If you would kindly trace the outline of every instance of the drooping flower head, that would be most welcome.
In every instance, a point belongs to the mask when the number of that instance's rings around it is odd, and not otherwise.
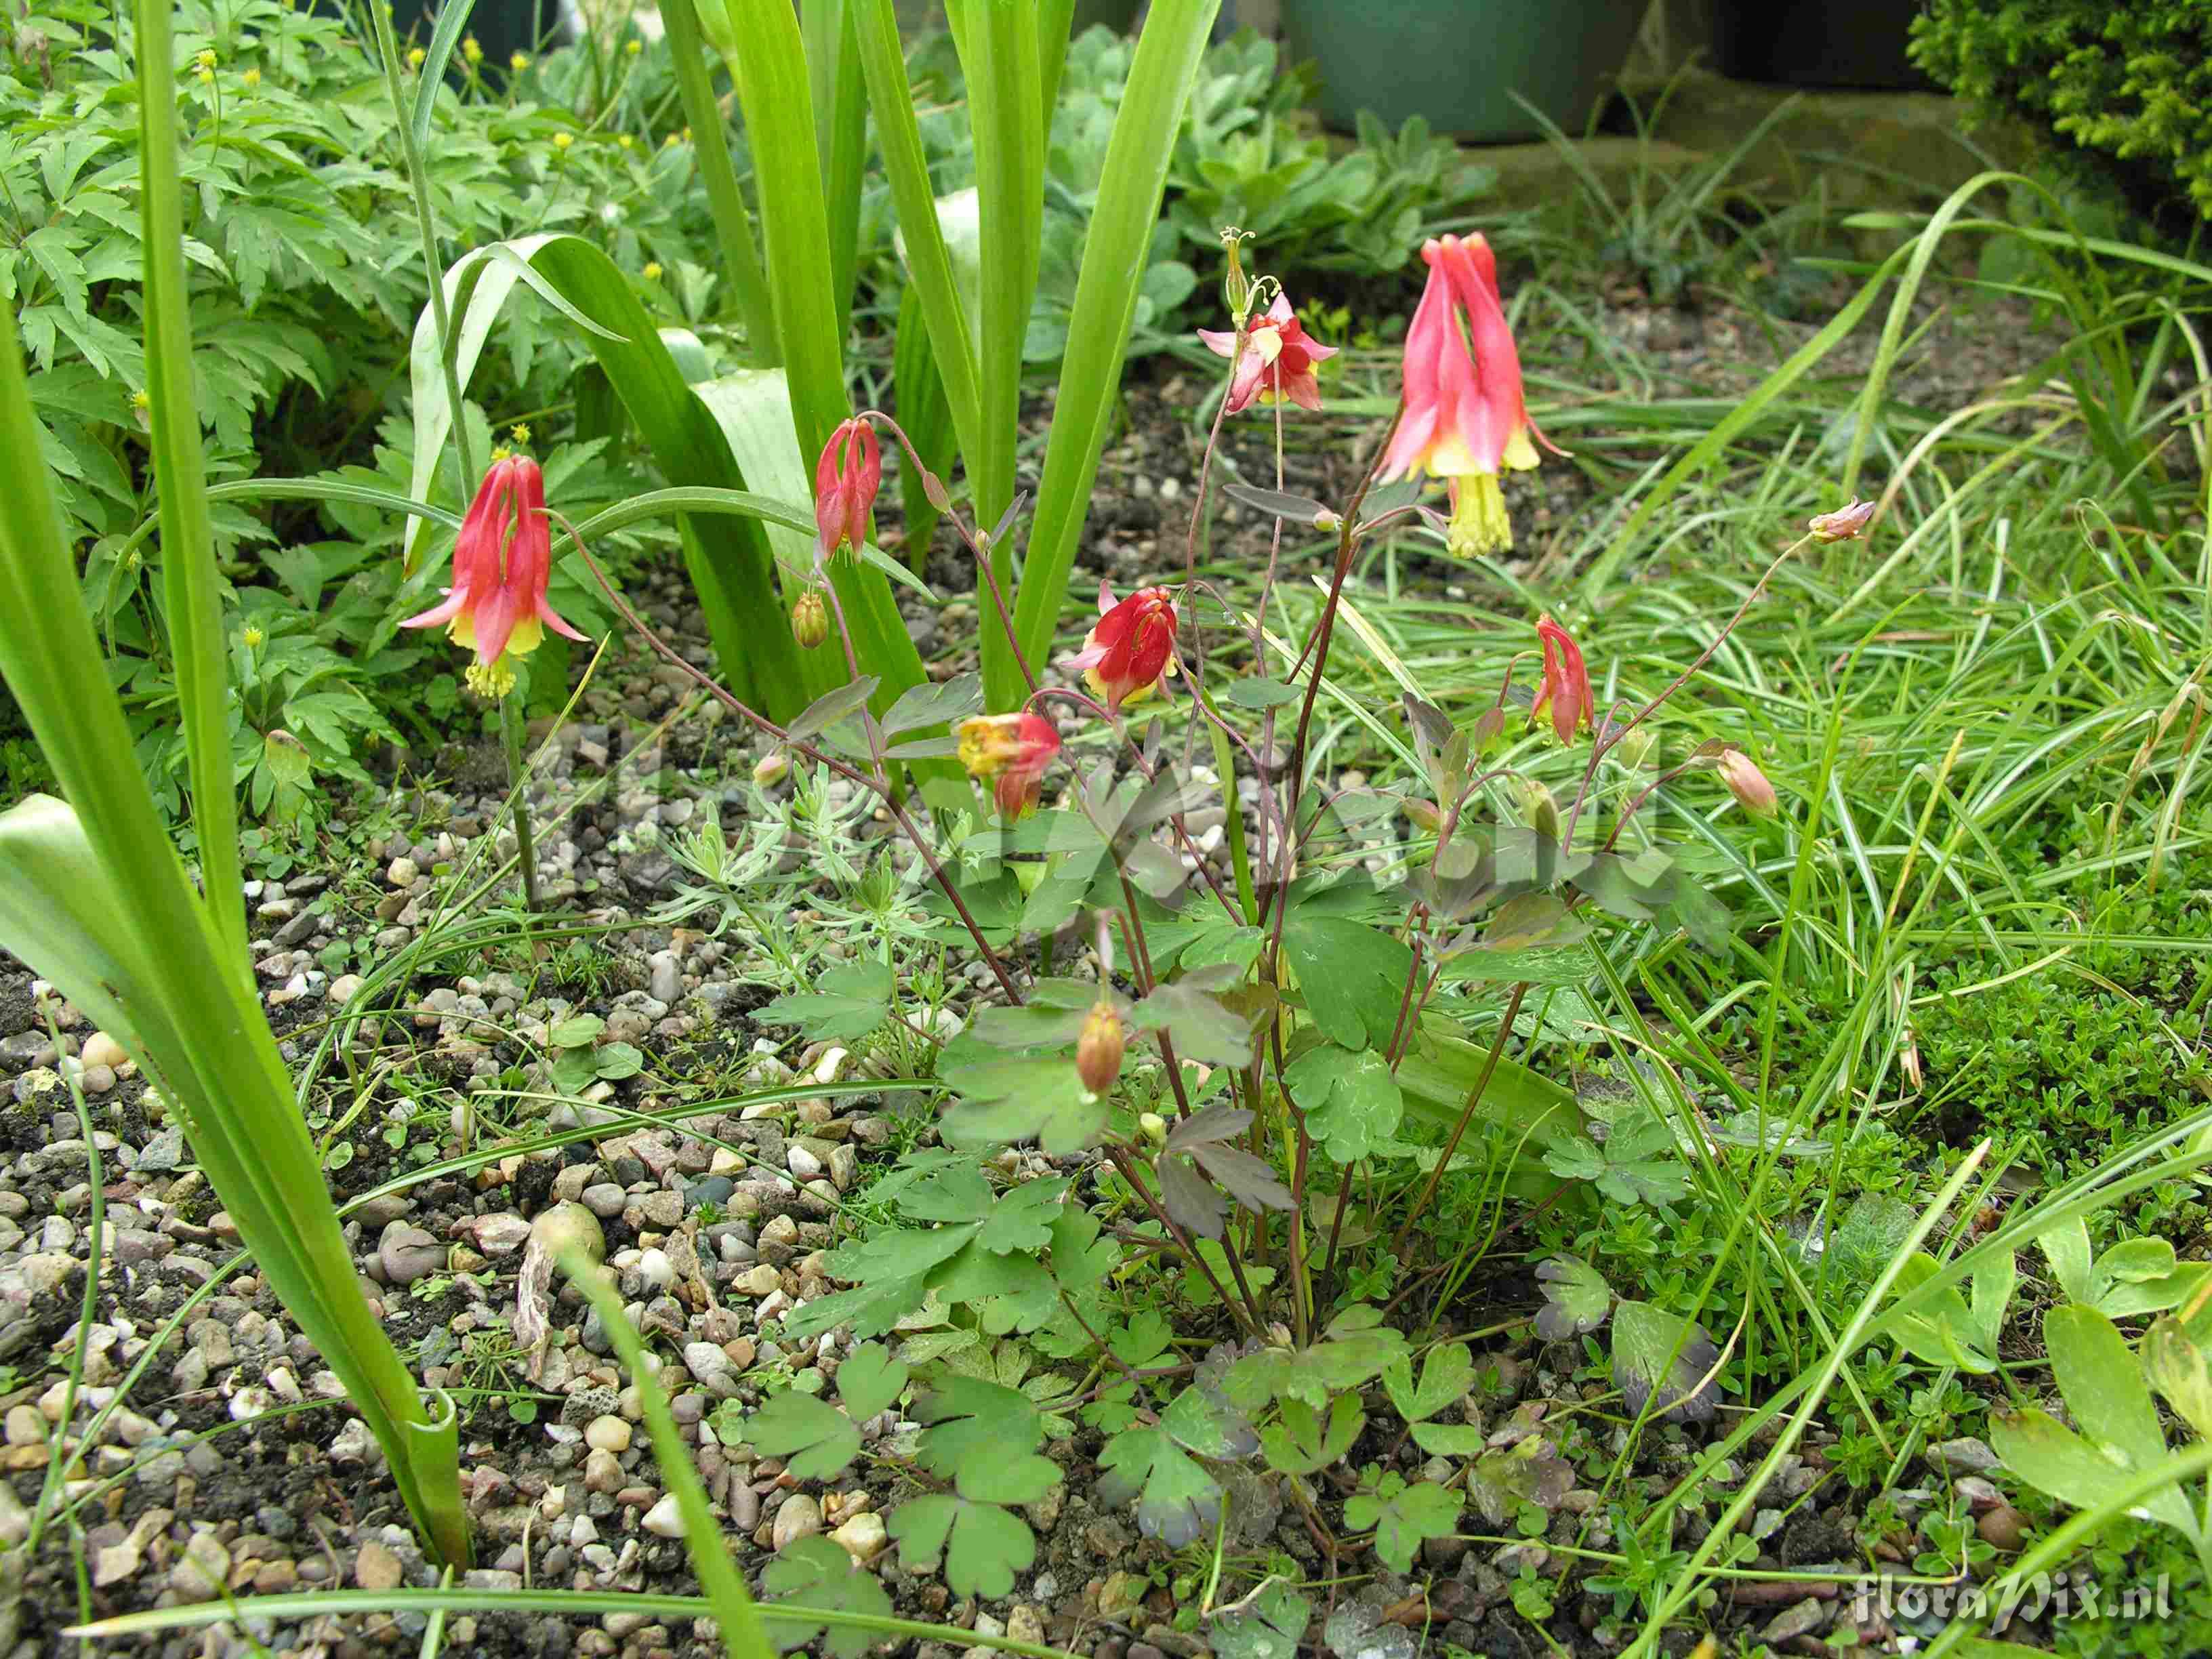
[[[1322,410],[1314,365],[1334,356],[1339,349],[1320,344],[1304,332],[1286,298],[1279,293],[1267,313],[1249,323],[1244,352],[1238,357],[1236,332],[1200,329],[1199,337],[1216,355],[1236,361],[1226,402],[1228,414],[1241,413],[1255,403],[1271,404],[1285,398],[1312,412]]]
[[[1099,598],[1100,620],[1087,635],[1083,650],[1069,659],[1067,666],[1084,669],[1086,684],[1116,714],[1123,704],[1164,690],[1164,680],[1172,659],[1179,618],[1167,587],[1145,587],[1117,603],[1109,585],[1102,582]]]
[[[477,654],[466,677],[470,688],[487,696],[504,696],[516,683],[512,659],[536,650],[547,627],[574,641],[585,637],[557,615],[546,599],[550,562],[550,537],[541,469],[527,457],[508,456],[492,463],[464,520],[453,555],[452,582],[443,603],[402,622],[403,628],[447,623],[450,638]]]
[[[1856,538],[1871,520],[1875,510],[1875,502],[1856,499],[1844,507],[1815,516],[1808,521],[1808,529],[1815,539],[1824,543]]]
[[[856,551],[866,543],[868,520],[881,480],[881,461],[878,441],[869,422],[855,417],[838,425],[818,459],[816,479],[816,510],[820,551],[825,561],[848,543]]]
[[[1480,234],[1463,240],[1452,235],[1426,242],[1422,251],[1430,275],[1408,331],[1403,357],[1403,413],[1383,462],[1382,479],[1422,473],[1445,479],[1453,504],[1447,546],[1463,558],[1511,547],[1512,538],[1498,478],[1503,469],[1528,470],[1538,465],[1517,355],[1498,287],[1495,258]]]
[[[1717,769],[1723,781],[1739,805],[1747,813],[1759,818],[1771,818],[1778,811],[1778,796],[1771,782],[1747,753],[1732,746],[1723,750],[1717,760]]]
[[[1109,1093],[1120,1073],[1125,1053],[1125,1038],[1120,1017],[1111,1000],[1102,996],[1086,1018],[1079,1038],[1076,1063],[1079,1076],[1087,1091],[1095,1096]]]
[[[1033,711],[1017,714],[973,716],[963,721],[958,730],[958,759],[971,776],[993,782],[994,800],[1004,817],[1015,820],[1035,810],[1041,797],[1042,776],[1060,748],[1059,733],[1048,719]]]
[[[1542,653],[1541,681],[1532,707],[1532,715],[1541,714],[1548,707],[1555,735],[1561,743],[1571,742],[1577,730],[1594,722],[1592,690],[1583,656],[1572,638],[1547,615],[1536,625]]]

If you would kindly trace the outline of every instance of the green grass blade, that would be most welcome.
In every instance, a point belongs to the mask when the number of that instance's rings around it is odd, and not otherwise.
[[[226,947],[220,969],[252,993],[229,727],[228,663],[194,371],[182,227],[184,191],[179,169],[181,141],[176,110],[171,9],[141,0],[137,6],[146,374],[153,466],[158,487],[164,595],[204,892],[216,933]]]
[[[775,1659],[775,1650],[766,1634],[758,1608],[722,1539],[689,1448],[684,1443],[640,1337],[625,1314],[621,1298],[602,1268],[581,1255],[574,1255],[562,1265],[591,1304],[639,1393],[659,1471],[667,1491],[675,1496],[684,1521],[685,1543],[696,1574],[713,1609],[725,1649],[732,1659]]]
[[[838,337],[842,341],[848,329],[857,268],[859,225],[866,151],[866,100],[860,68],[853,0],[802,0],[802,22],[815,115],[817,159],[824,185],[832,286]]]
[[[662,7],[684,118],[690,125],[712,217],[749,348],[764,365],[779,362],[774,314],[767,282],[729,151],[723,116],[712,92],[697,17],[691,0],[670,0]]]
[[[1089,229],[1024,576],[1015,603],[1018,635],[1024,657],[1041,664],[1049,650],[1115,400],[1146,259],[1183,107],[1194,82],[1220,0],[1155,0],[1138,45],[1124,98],[1108,148],[1102,186]],[[992,708],[1006,707],[994,692]]]
[[[957,0],[947,9],[961,18],[959,38],[969,96],[981,219],[980,447],[967,449],[965,458],[976,522],[984,528],[996,524],[1013,499],[1024,342],[1036,292],[1041,251],[1046,134],[1041,119],[1036,7],[999,0]],[[1001,710],[1016,705],[1026,689],[1003,629],[982,629],[981,660],[988,708]],[[1012,538],[989,553],[1001,592],[1013,584],[1013,550]]]
[[[737,86],[755,161],[767,251],[769,283],[798,449],[811,483],[812,466],[834,430],[849,414],[834,295],[828,220],[803,41],[795,10],[785,4],[748,3],[731,10]],[[843,564],[833,574],[861,672],[878,678],[875,705],[879,711],[924,678],[918,654],[881,573]],[[787,683],[801,684],[799,670]]]
[[[418,155],[428,149],[437,97],[453,53],[460,40],[476,0],[450,0],[439,13],[424,60],[418,71],[418,86],[411,117],[413,143]]]
[[[943,234],[904,64],[893,0],[858,0],[858,43],[886,174],[900,227],[902,257],[931,337],[931,346],[963,452],[979,453],[982,431],[975,336]]]
[[[1036,29],[1039,70],[1038,82],[1042,127],[1048,144],[1052,117],[1056,103],[1068,50],[1076,0],[1038,0]]]

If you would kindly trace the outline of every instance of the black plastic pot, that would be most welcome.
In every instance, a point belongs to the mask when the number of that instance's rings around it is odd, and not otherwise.
[[[1802,87],[1899,91],[1935,89],[1907,55],[1910,24],[1922,9],[1921,0],[1718,0],[1715,16],[1715,67],[1728,78]]]

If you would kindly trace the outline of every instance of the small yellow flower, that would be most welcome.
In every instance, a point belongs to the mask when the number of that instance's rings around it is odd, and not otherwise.
[[[248,650],[258,649],[264,642],[265,635],[259,627],[249,624],[242,630],[241,641]]]
[[[212,49],[202,50],[196,57],[195,61],[197,67],[203,69],[211,69],[217,61],[216,54]]]
[[[511,428],[511,436],[514,443],[517,446],[527,445],[531,434],[531,428],[526,423],[517,422]]]
[[[197,80],[204,85],[212,84],[215,77],[212,69],[203,66],[195,70],[194,74]]]
[[[481,45],[472,34],[465,37],[461,44],[461,51],[465,61],[471,65],[480,64],[483,57],[483,50]]]
[[[133,392],[131,401],[134,408],[142,412],[150,410],[150,393],[145,390],[142,389]]]
[[[557,149],[565,152],[572,146],[574,141],[573,134],[566,131],[556,132],[551,142]]]
[[[634,38],[626,43],[625,50],[628,55],[634,57],[640,55],[643,49],[643,42],[640,40]]]
[[[528,69],[532,60],[527,53],[518,51],[510,57],[510,67],[513,71],[519,73]]]
[[[408,61],[410,68],[419,70],[427,59],[427,52],[420,46],[410,49],[408,55]]]
[[[262,78],[259,68],[248,68],[241,76],[243,85],[249,88],[257,88],[260,83]]]
[[[647,282],[658,282],[663,275],[663,267],[658,261],[646,263],[641,274]]]
[[[495,446],[491,453],[491,461],[495,463],[507,459],[513,455],[514,452],[510,447],[504,445]]]
[[[627,133],[617,134],[615,142],[619,149],[627,151],[632,148],[634,142],[632,136]]]
[[[665,137],[663,148],[666,149],[672,149],[677,147],[681,142],[678,134],[672,132]]]

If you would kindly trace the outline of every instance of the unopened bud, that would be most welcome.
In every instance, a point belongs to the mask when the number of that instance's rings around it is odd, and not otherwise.
[[[791,615],[791,625],[794,640],[803,648],[811,650],[819,647],[829,638],[830,626],[826,606],[818,591],[810,587],[797,599]]]
[[[1556,840],[1559,831],[1559,816],[1556,800],[1547,787],[1536,780],[1523,778],[1517,781],[1525,817],[1530,827],[1545,836]]]
[[[1621,767],[1632,771],[1643,769],[1649,762],[1656,742],[1656,732],[1649,725],[1638,725],[1627,731],[1615,744],[1613,751]]]
[[[790,762],[787,754],[779,749],[758,761],[753,768],[752,779],[757,787],[765,790],[781,783],[790,774]]]
[[[1402,801],[1401,807],[1407,817],[1421,830],[1434,833],[1441,824],[1441,814],[1436,804],[1425,799],[1408,797]]]
[[[1093,1095],[1106,1095],[1118,1078],[1123,1060],[1125,1042],[1120,1017],[1109,1001],[1103,1000],[1091,1009],[1079,1039],[1076,1060],[1079,1075],[1085,1089]]]
[[[1145,1112],[1139,1116],[1139,1127],[1145,1139],[1155,1145],[1164,1145],[1167,1138],[1168,1126],[1165,1118],[1157,1112]]]
[[[1875,502],[1856,500],[1837,511],[1817,515],[1808,521],[1808,528],[1814,538],[1824,543],[1853,539],[1860,535],[1875,514]]]
[[[1778,810],[1778,798],[1772,785],[1750,757],[1741,750],[1729,749],[1723,752],[1717,765],[1722,779],[1738,805],[1747,812],[1762,819],[1774,817]]]

